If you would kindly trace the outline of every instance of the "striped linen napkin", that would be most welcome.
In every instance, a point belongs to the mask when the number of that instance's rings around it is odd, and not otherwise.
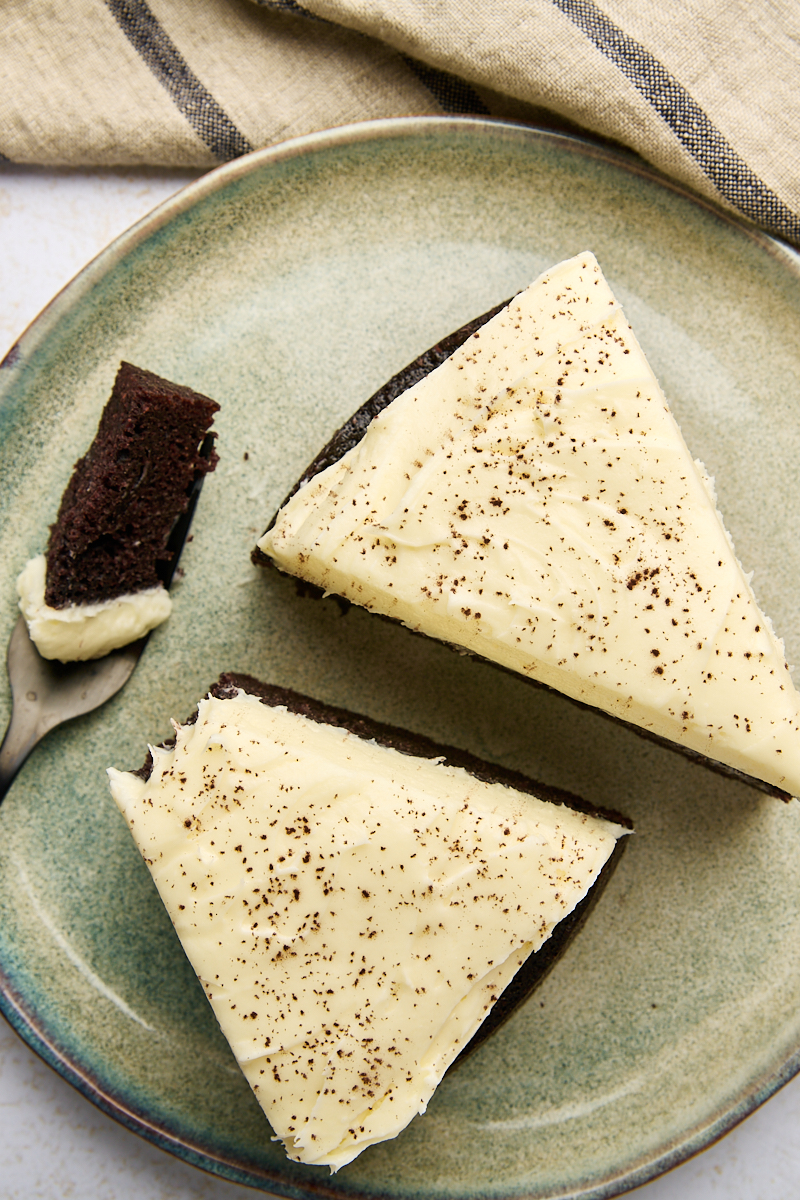
[[[629,147],[669,176],[792,242],[800,243],[800,9],[795,0],[510,0],[305,0],[152,0],[72,0],[67,4],[3,0],[0,13],[0,62],[5,85],[0,96],[0,156],[13,163],[210,166],[296,135],[364,119],[412,114],[479,114],[588,131]]]

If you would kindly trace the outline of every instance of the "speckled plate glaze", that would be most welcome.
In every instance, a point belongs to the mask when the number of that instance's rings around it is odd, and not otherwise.
[[[0,638],[9,636],[15,617],[12,580],[28,556],[42,548],[73,463],[90,442],[120,359],[131,360],[219,399],[220,467],[205,485],[170,622],[155,634],[128,687],[104,708],[50,735],[29,761],[0,811],[0,964],[3,1011],[26,1040],[69,1080],[128,1126],[197,1165],[284,1196],[455,1200],[610,1196],[645,1181],[712,1141],[765,1098],[800,1066],[800,810],[705,771],[570,703],[359,612],[298,597],[291,581],[250,566],[249,548],[292,482],[336,426],[380,384],[430,343],[528,282],[546,267],[587,247],[596,253],[664,386],[691,448],[717,478],[720,505],[761,602],[786,640],[789,661],[800,661],[800,269],[794,253],[663,183],[634,162],[579,140],[491,122],[416,119],[352,127],[286,144],[222,167],[169,201],[104,252],[41,315],[0,370],[0,553],[6,585],[0,598]],[[106,788],[105,767],[140,765],[146,741],[160,740],[223,669],[243,670],[454,743],[631,814],[638,832],[586,927],[529,1004],[442,1084],[425,1116],[336,1175],[287,1162],[234,1063]]]

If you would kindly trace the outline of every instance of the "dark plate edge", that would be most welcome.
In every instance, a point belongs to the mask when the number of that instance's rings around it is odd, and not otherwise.
[[[53,328],[96,283],[150,236],[209,196],[261,168],[313,153],[375,140],[409,139],[447,130],[526,143],[548,143],[578,156],[603,160],[624,171],[651,180],[700,207],[734,228],[800,279],[800,251],[746,221],[741,217],[669,178],[632,153],[580,136],[499,119],[464,117],[398,117],[356,123],[295,138],[224,164],[183,188],[117,238],[64,286],[19,337],[0,364],[0,402]],[[249,1171],[160,1129],[108,1091],[103,1091],[38,1025],[14,990],[0,962],[0,1013],[36,1054],[97,1107],[135,1133],[192,1165],[229,1180],[265,1190],[264,1184],[292,1200],[305,1200],[306,1195],[341,1200],[346,1189],[332,1190],[312,1179],[301,1189],[289,1185],[279,1177]],[[655,1159],[577,1191],[550,1193],[546,1200],[609,1200],[666,1173],[720,1139],[800,1072],[800,1046],[775,1070],[763,1074],[742,1094],[739,1102],[684,1141],[676,1144]],[[544,1200],[543,1193],[514,1192],[513,1200]]]

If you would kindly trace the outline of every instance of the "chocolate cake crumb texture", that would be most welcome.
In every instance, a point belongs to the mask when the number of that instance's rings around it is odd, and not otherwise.
[[[92,446],[76,464],[62,501],[48,544],[45,601],[50,607],[96,603],[159,585],[159,564],[168,565],[167,539],[176,520],[186,507],[194,478],[213,470],[219,458],[214,450],[207,458],[200,455],[200,446],[220,405],[207,397],[127,363],[122,363]]]

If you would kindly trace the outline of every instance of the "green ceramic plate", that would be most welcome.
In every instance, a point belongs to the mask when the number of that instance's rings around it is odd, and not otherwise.
[[[126,358],[219,399],[220,466],[205,484],[171,620],[155,634],[131,682],[107,707],[49,736],[25,767],[0,812],[0,960],[3,1010],[20,1033],[67,1079],[132,1128],[207,1170],[290,1197],[606,1197],[643,1182],[717,1138],[799,1068],[800,1048],[800,810],[707,772],[570,703],[356,611],[298,597],[291,581],[251,566],[249,548],[293,480],[329,435],[378,385],[439,337],[524,285],[546,267],[587,247],[596,253],[664,386],[693,451],[717,478],[720,506],[761,601],[786,641],[789,661],[800,661],[800,383],[800,271],[795,254],[666,185],[631,160],[574,139],[492,122],[418,119],[359,126],[307,138],[232,163],[186,189],[110,247],[59,296],[25,335],[0,372],[0,558],[6,585],[0,598],[0,641],[15,622],[12,578],[43,545],[73,463],[90,442],[120,359]],[[286,1162],[225,1045],[106,787],[105,767],[140,765],[146,742],[160,740],[223,669],[244,670],[467,748],[631,814],[638,832],[585,929],[526,1008],[442,1084],[426,1114],[397,1139],[369,1150],[337,1175]]]

